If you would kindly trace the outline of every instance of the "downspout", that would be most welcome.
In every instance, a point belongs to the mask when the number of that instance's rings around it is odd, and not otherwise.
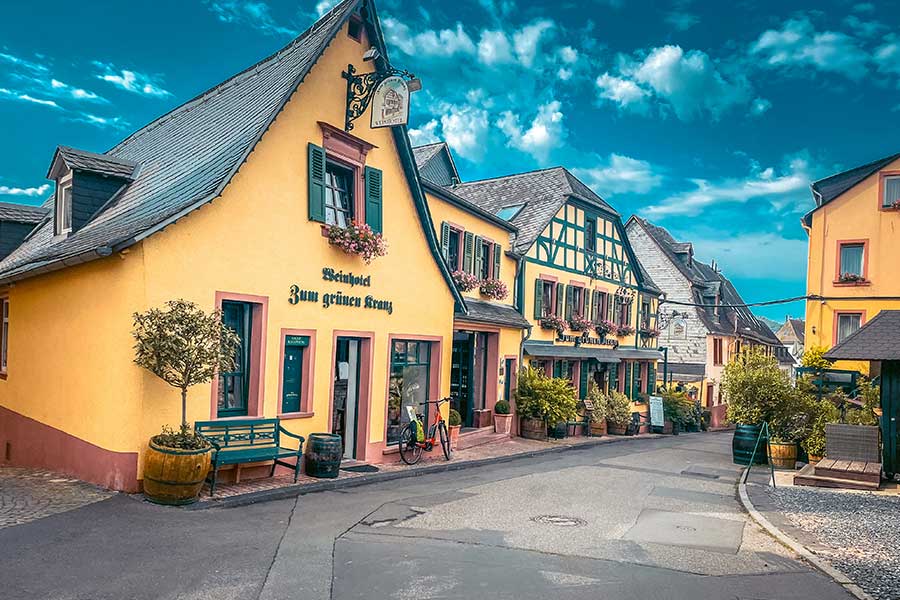
[[[520,255],[517,262],[516,279],[517,292],[516,299],[517,308],[524,319],[525,257]],[[529,321],[526,327],[522,332],[518,352],[517,365],[520,370],[524,365],[524,345],[532,335],[533,326]],[[519,419],[515,419],[513,425],[514,433],[517,437],[520,435]],[[515,414],[515,396],[511,396],[512,403],[510,412]],[[509,372],[506,377],[510,377]]]

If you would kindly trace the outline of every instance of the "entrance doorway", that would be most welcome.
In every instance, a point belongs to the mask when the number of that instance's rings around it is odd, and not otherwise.
[[[337,337],[336,341],[333,380],[333,393],[332,398],[333,414],[332,433],[342,436],[345,458],[356,459],[356,447],[359,413],[360,347],[360,340],[356,338]]]
[[[451,397],[451,407],[458,411],[461,417],[463,428],[473,427],[475,410],[484,409],[487,390],[488,344],[489,334],[480,332],[455,332],[453,338],[450,393]]]
[[[234,370],[226,372],[221,372],[218,389],[217,414],[219,418],[227,417],[248,416],[251,361],[252,305],[246,302],[222,301],[222,314],[223,322],[237,334],[240,342],[235,358]]]

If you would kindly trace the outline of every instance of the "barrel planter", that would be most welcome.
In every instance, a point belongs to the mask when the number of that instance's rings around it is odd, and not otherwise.
[[[761,430],[761,425],[738,424],[735,428],[732,447],[733,451],[733,460],[734,464],[743,465],[749,465]],[[756,449],[755,464],[767,464],[767,457],[766,446],[768,441],[765,436],[759,441],[759,447]]]
[[[592,421],[590,426],[591,434],[594,437],[607,435],[607,423],[606,419],[601,419],[598,421]]]
[[[145,458],[143,477],[143,489],[145,497],[153,503],[168,505],[181,505],[190,504],[196,501],[210,468],[211,460],[211,448],[199,449],[187,449],[171,448],[158,445],[151,440]]]
[[[796,468],[797,454],[797,445],[795,442],[785,443],[770,441],[768,446],[769,454],[769,459],[773,467],[779,469],[793,470]]]
[[[339,435],[324,433],[311,433],[308,439],[305,455],[305,473],[309,476],[319,478],[334,478],[338,477],[343,454],[343,439]]]
[[[520,421],[520,436],[527,439],[541,440],[543,441],[547,439],[547,425],[542,419],[538,419],[522,417]]]
[[[610,435],[626,435],[628,428],[628,422],[620,425],[609,420],[607,420],[607,430]]]

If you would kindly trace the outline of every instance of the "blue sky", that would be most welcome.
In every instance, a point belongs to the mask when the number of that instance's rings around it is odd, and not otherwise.
[[[693,240],[698,258],[717,261],[749,302],[804,294],[806,243],[798,218],[813,204],[807,186],[812,180],[898,151],[900,110],[900,18],[890,3],[843,0],[812,2],[570,0],[519,2],[500,0],[378,1],[394,65],[417,73],[425,89],[413,96],[411,135],[417,144],[445,138],[454,150],[463,179],[474,179],[554,165],[566,165],[626,216],[636,212],[669,229],[680,240]],[[0,200],[38,204],[50,189],[44,175],[57,143],[102,152],[133,130],[279,48],[328,8],[329,1],[232,0],[162,1],[151,4],[111,2],[48,2],[37,11],[28,3],[6,3],[0,29]],[[757,313],[777,319],[802,314],[802,305],[761,309]]]

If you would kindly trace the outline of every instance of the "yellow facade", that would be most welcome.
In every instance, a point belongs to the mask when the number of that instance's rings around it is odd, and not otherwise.
[[[427,242],[390,128],[369,130],[367,117],[357,120],[353,135],[373,145],[365,164],[383,170],[383,234],[389,245],[388,254],[368,265],[328,244],[320,224],[307,220],[307,143],[323,144],[322,121],[343,130],[347,85],[341,74],[350,62],[363,72],[371,68],[361,58],[370,43],[351,39],[344,25],[219,198],[117,255],[27,279],[2,290],[10,302],[9,375],[0,381],[0,406],[110,452],[142,453],[150,436],[180,421],[179,392],[133,364],[132,315],[177,297],[192,301],[209,310],[215,309],[217,293],[253,295],[267,300],[260,417],[278,415],[282,328],[315,331],[313,415],[283,420],[284,427],[302,435],[329,430],[334,332],[360,332],[372,335],[368,445],[384,447],[389,365],[388,338],[428,338],[439,349],[440,385],[430,392],[432,399],[447,396],[454,298]],[[347,285],[323,281],[323,267],[371,276],[371,285],[362,293],[392,302],[392,311],[288,302],[290,285],[326,293],[352,293]],[[189,392],[188,421],[215,418],[211,384],[193,386]]]
[[[860,325],[864,324],[882,310],[900,309],[900,280],[896,277],[897,259],[900,254],[900,238],[897,233],[900,223],[900,211],[881,209],[881,184],[884,173],[900,171],[900,159],[885,166],[810,214],[807,283],[807,293],[824,298],[808,300],[806,310],[805,345],[807,349],[817,346],[831,348],[837,341],[837,317],[842,313],[861,314]],[[864,244],[863,269],[865,273],[863,282],[839,283],[839,245],[847,242]],[[834,367],[868,372],[868,362],[839,361]]]

